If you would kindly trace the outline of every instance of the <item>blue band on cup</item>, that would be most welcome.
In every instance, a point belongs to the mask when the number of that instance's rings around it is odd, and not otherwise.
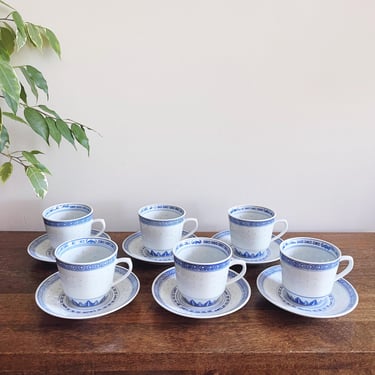
[[[257,206],[251,206],[245,205],[247,206],[242,206],[234,207],[229,210],[228,214],[230,222],[241,226],[256,227],[263,226],[271,224],[275,221],[275,214],[272,210],[265,207]],[[238,218],[234,215],[241,213],[245,213],[248,212],[252,212],[264,214],[268,217],[257,219]]]
[[[42,215],[45,226],[46,225],[54,227],[64,227],[71,226],[88,222],[92,220],[93,212],[91,207],[83,204],[65,203],[48,208],[44,210]],[[76,212],[81,212],[82,214],[80,217],[68,219],[50,219],[50,217],[56,213],[71,212],[71,211]]]
[[[55,251],[56,262],[58,266],[68,270],[75,271],[88,271],[98,269],[105,267],[110,264],[115,262],[117,257],[117,244],[110,240],[102,238],[81,238],[65,242],[57,247]],[[72,251],[76,248],[88,246],[95,246],[99,245],[113,252],[104,259],[83,264],[82,263],[65,261],[61,257],[66,253]]]
[[[157,204],[155,205],[151,205],[143,207],[139,210],[138,214],[140,222],[144,224],[155,226],[169,226],[178,224],[184,221],[185,211],[181,208],[177,206],[165,204]],[[173,212],[179,215],[175,218],[165,218],[161,219],[155,218],[148,218],[143,215],[157,211],[161,211],[163,210]]]
[[[286,263],[296,268],[312,271],[322,271],[334,268],[338,266],[340,259],[341,253],[339,249],[334,245],[328,242],[317,239],[311,238],[300,237],[296,238],[293,238],[283,241],[280,246],[280,259]],[[292,249],[296,247],[308,247],[315,248],[321,250],[334,257],[334,259],[318,262],[320,261],[299,260],[285,253],[288,249]]]

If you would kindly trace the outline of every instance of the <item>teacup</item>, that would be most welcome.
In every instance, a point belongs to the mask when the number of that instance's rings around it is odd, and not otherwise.
[[[230,208],[228,212],[231,241],[235,252],[242,257],[253,259],[259,258],[265,255],[270,243],[278,239],[288,231],[288,223],[286,219],[275,219],[276,215],[274,211],[266,207],[250,205],[240,205]],[[273,236],[273,232],[274,228],[277,223],[283,223],[283,228],[277,235]]]
[[[105,232],[105,223],[104,219],[93,219],[93,208],[86,204],[76,203],[62,203],[46,208],[42,213],[42,215],[47,235],[52,247],[55,248],[62,243],[76,238],[89,237],[91,236],[92,227],[94,223],[99,223],[100,227],[93,237],[99,237]]]
[[[173,250],[176,275],[177,287],[183,298],[191,305],[197,307],[203,307],[212,306],[223,294],[227,286],[235,282],[244,276],[246,272],[246,262],[242,260],[232,258],[232,250],[231,246],[222,241],[210,238],[202,237],[196,237],[183,240],[179,242]],[[242,268],[240,273],[234,277],[228,279],[229,268],[235,265],[240,265]]]
[[[100,304],[105,298],[112,286],[116,285],[128,277],[132,271],[132,260],[129,258],[117,258],[118,247],[116,243],[110,239],[96,238],[89,237],[71,240],[64,243],[58,246],[55,251],[56,262],[63,289],[65,294],[74,305],[81,307],[91,307]],[[128,271],[122,276],[114,281],[115,267],[119,263],[123,263],[127,264]]]
[[[335,282],[349,273],[353,269],[354,263],[352,256],[343,256],[339,248],[333,244],[320,239],[305,237],[295,237],[283,241],[280,245],[280,255],[282,275],[282,284],[286,291],[288,297],[295,303],[305,306],[318,306],[326,303]],[[337,274],[339,264],[344,261],[349,263],[346,266],[341,272]]]
[[[195,233],[198,227],[198,220],[195,218],[186,218],[186,213],[184,209],[175,205],[165,204],[150,204],[139,209],[138,214],[139,218],[140,230],[144,247],[149,254],[149,255],[158,257],[171,256],[175,245],[182,239],[190,237],[191,235]],[[192,223],[193,227],[188,231],[184,232],[185,224]]]

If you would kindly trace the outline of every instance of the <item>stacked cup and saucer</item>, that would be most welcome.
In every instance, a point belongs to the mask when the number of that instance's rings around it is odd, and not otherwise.
[[[45,235],[39,237],[28,246],[28,253],[35,259],[57,264],[58,271],[51,275],[40,284],[35,293],[35,299],[37,304],[44,312],[57,317],[69,319],[85,319],[99,317],[116,311],[130,303],[139,292],[140,283],[137,277],[132,271],[133,266],[131,258],[117,258],[118,248],[117,244],[104,233],[106,222],[102,219],[93,219],[93,209],[89,205],[78,203],[63,203],[55,205],[44,210],[42,215],[46,231]],[[96,231],[92,230],[92,225],[97,222],[101,223],[102,228]],[[118,263],[126,263],[126,268],[118,265]]]
[[[185,209],[176,205],[160,203],[161,204],[151,204],[140,208],[138,212],[140,231],[136,232],[125,239],[122,244],[122,248],[128,256],[141,261],[157,264],[164,264],[173,263],[173,249],[177,242],[186,238],[192,237],[198,228],[198,220],[195,218],[187,218]]]
[[[288,223],[286,219],[276,219],[276,213],[269,208],[261,206],[251,205],[238,205],[232,207],[228,210],[229,230],[225,230],[215,234],[212,238],[220,239],[233,247],[233,256],[238,259],[243,260],[249,265],[257,265],[271,263],[279,260],[280,256],[279,247],[282,240],[281,237],[288,231]],[[283,226],[277,235],[272,234],[276,226]]]
[[[198,319],[205,319],[221,317],[235,312],[242,308],[249,301],[251,293],[250,287],[244,276],[246,272],[246,262],[233,258],[232,248],[223,241],[205,237],[194,237],[179,241],[173,250],[174,267],[168,268],[156,277],[152,285],[152,294],[156,302],[163,308],[177,315]],[[239,274],[230,268],[237,265],[241,267]]]
[[[260,273],[257,278],[257,287],[260,293],[270,302],[280,308],[295,314],[312,318],[335,318],[343,316],[351,312],[356,308],[359,298],[355,289],[344,277],[353,269],[354,263],[353,258],[348,255],[342,255],[341,251],[336,245],[320,239],[309,237],[294,237],[283,241],[280,246],[280,264],[269,267]],[[346,263],[345,267],[340,263]]]

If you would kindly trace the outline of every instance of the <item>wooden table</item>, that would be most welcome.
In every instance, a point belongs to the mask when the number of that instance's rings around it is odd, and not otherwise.
[[[353,255],[355,262],[354,270],[345,278],[355,287],[359,295],[359,304],[353,312],[340,318],[326,319],[314,319],[292,314],[269,303],[257,290],[256,279],[259,273],[271,265],[249,266],[246,276],[252,291],[251,299],[242,309],[230,315],[213,319],[192,319],[173,314],[165,310],[154,301],[151,292],[151,285],[155,277],[169,266],[134,261],[134,273],[140,278],[141,286],[138,296],[128,305],[112,314],[98,318],[86,320],[71,320],[56,318],[37,308],[34,297],[38,285],[48,276],[56,271],[56,264],[37,261],[28,255],[26,250],[29,243],[42,233],[30,232],[0,232],[0,374],[77,374],[81,373],[98,374],[248,374],[375,374],[375,233],[298,233],[324,239],[334,243],[342,249],[343,254]],[[109,233],[119,246],[119,255],[124,255],[121,246],[122,242],[130,233]],[[298,234],[290,232],[286,238]]]

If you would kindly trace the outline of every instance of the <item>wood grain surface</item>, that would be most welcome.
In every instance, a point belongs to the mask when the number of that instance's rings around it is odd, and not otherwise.
[[[134,273],[138,276],[141,285],[139,294],[129,305],[107,316],[85,320],[70,320],[53,317],[38,308],[35,302],[35,291],[42,281],[57,270],[55,263],[41,262],[29,256],[26,249],[29,243],[42,233],[36,232],[0,232],[0,374],[7,374],[163,374],[375,374],[375,233],[289,233],[285,238],[297,235],[307,235],[327,240],[341,248],[343,254],[352,255],[355,262],[354,269],[346,278],[355,288],[359,295],[359,303],[356,309],[348,315],[331,319],[314,319],[296,315],[283,310],[269,303],[257,290],[256,279],[261,271],[273,264],[248,266],[246,277],[251,287],[251,298],[243,308],[233,314],[213,319],[193,319],[176,315],[165,310],[154,301],[151,292],[151,285],[156,276],[172,265],[156,265],[134,260]],[[119,256],[124,256],[122,242],[130,233],[108,233],[119,246]]]

